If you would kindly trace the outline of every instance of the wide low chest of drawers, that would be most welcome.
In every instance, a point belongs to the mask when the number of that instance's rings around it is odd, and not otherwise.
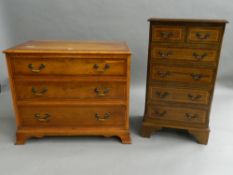
[[[88,41],[84,42],[74,41],[30,41],[21,45],[5,50],[8,67],[14,106],[16,115],[17,132],[16,133],[16,144],[24,144],[26,140],[32,137],[55,136],[64,136],[93,135],[110,137],[115,136],[119,137],[123,143],[130,143],[129,124],[129,94],[130,62],[130,51],[125,43],[121,42],[100,42]]]
[[[149,137],[153,131],[157,131],[164,127],[170,128],[187,129],[196,139],[200,144],[208,144],[209,128],[209,117],[214,88],[221,47],[226,21],[224,20],[185,20],[163,19],[157,19],[153,18],[148,20],[150,21],[150,29],[148,63],[146,102],[145,113],[141,133],[145,137]]]

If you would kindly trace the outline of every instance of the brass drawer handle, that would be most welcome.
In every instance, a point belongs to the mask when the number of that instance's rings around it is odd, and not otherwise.
[[[174,35],[174,33],[172,32],[160,32],[161,37],[164,39],[168,39]]]
[[[201,97],[201,95],[195,95],[189,94],[187,95],[190,100],[192,101],[196,101],[200,99]]]
[[[197,32],[196,35],[197,38],[201,40],[205,40],[209,38],[210,37],[210,33],[201,33]]]
[[[50,115],[47,113],[42,116],[38,113],[35,113],[34,116],[35,119],[41,122],[45,122],[49,121]]]
[[[43,96],[48,90],[49,89],[45,87],[39,90],[38,90],[34,87],[32,87],[31,92],[36,96]]]
[[[201,55],[198,54],[194,52],[193,55],[194,58],[199,61],[203,60],[203,59],[209,54],[205,53]]]
[[[158,117],[164,117],[162,116],[166,115],[167,111],[165,110],[161,112],[156,110],[155,113]]]
[[[100,67],[98,64],[94,64],[93,67],[93,69],[99,73],[103,73],[107,71],[110,67],[110,65],[109,64],[105,64],[103,68],[101,70]]]
[[[168,51],[168,52],[159,51],[158,53],[161,58],[168,58],[171,54],[172,56],[172,52]]]
[[[195,79],[196,81],[201,79],[203,76],[204,75],[200,74],[191,73],[190,75],[194,81]]]
[[[170,75],[170,72],[168,71],[163,72],[159,71],[157,73],[160,77],[164,78]]]
[[[99,121],[104,121],[110,118],[111,115],[110,112],[105,113],[102,117],[97,113],[95,114],[95,118]]]
[[[99,88],[95,88],[94,91],[97,95],[97,96],[102,97],[106,95],[108,92],[109,94],[109,88],[103,88],[105,87],[101,88],[103,87]]]
[[[186,119],[191,120],[197,119],[198,118],[198,114],[194,114],[186,113],[185,114]]]
[[[157,91],[156,94],[158,97],[162,99],[168,96],[170,94],[167,92],[163,92]]]
[[[44,64],[39,64],[41,65],[37,68],[39,69],[35,69],[33,64],[28,64],[28,68],[32,71],[30,72],[39,73],[43,68],[44,70],[45,66]]]

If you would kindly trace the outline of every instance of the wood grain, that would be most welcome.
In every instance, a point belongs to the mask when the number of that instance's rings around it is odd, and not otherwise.
[[[118,42],[112,41],[114,42],[106,41],[74,41],[66,40],[68,41],[62,40],[32,40],[33,41],[28,41],[22,44],[15,46],[4,51],[4,53],[45,53],[50,54],[48,53],[75,54],[111,54],[109,55],[116,54],[127,54],[125,55],[131,54],[129,49],[126,43],[124,42]]]

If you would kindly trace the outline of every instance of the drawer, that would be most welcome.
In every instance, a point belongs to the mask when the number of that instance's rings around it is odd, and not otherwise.
[[[213,70],[209,69],[199,69],[183,67],[175,67],[159,66],[155,65],[157,64],[152,64],[151,69],[152,72],[151,76],[152,80],[165,81],[173,81],[189,83],[210,83],[212,82],[214,73]]]
[[[174,26],[158,26],[154,25],[156,26],[152,26],[152,41],[159,42],[180,42],[184,41],[184,27]]]
[[[88,59],[82,58],[84,59],[72,58],[56,58],[58,59],[52,58],[16,58],[14,59],[13,60],[13,71],[15,75],[71,75],[106,75],[121,76],[126,75],[126,60],[122,59]]]
[[[188,42],[192,42],[207,43],[215,43],[220,42],[221,35],[222,31],[221,28],[207,27],[190,27],[188,30]]]
[[[174,121],[178,121],[182,122],[191,123],[203,124],[205,123],[207,118],[207,114],[205,110],[188,108],[173,107],[161,106],[157,105],[150,108],[150,117],[153,118],[169,121],[169,120]]]
[[[208,91],[202,90],[179,88],[158,87],[152,87],[154,86],[150,87],[150,98],[153,100],[158,101],[162,101],[167,102],[165,101],[174,102],[190,103],[197,104],[202,104],[206,105],[209,104],[209,99],[210,95]]]
[[[155,45],[152,45],[152,58],[153,60],[166,61],[174,61],[178,60],[185,61],[207,62],[216,62],[217,56],[217,52],[216,50],[204,49],[194,49],[176,48],[159,47],[155,47]]]
[[[20,126],[27,127],[106,127],[110,126],[117,127],[124,127],[125,120],[126,116],[126,107],[122,106],[98,106],[100,107],[92,106],[20,106],[19,109],[20,122]]]
[[[126,96],[126,84],[121,82],[77,82],[73,81],[71,82],[57,81],[53,82],[45,81],[16,81],[15,88],[18,100],[58,100],[71,99],[75,100],[80,99],[80,100],[103,99],[120,99],[125,100]]]

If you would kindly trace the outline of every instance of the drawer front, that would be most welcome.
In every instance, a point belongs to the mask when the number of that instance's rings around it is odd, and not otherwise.
[[[110,126],[119,127],[124,127],[126,114],[126,107],[122,106],[103,106],[99,107],[93,106],[55,106],[51,107],[47,106],[21,106],[19,109],[19,113],[21,126],[26,127],[65,127],[106,127]]]
[[[157,47],[154,46],[156,45],[152,45],[152,58],[153,60],[170,61],[180,60],[184,61],[184,60],[188,61],[205,62],[215,62],[217,57],[217,52],[216,50],[204,49],[194,49],[176,48]]]
[[[76,99],[85,100],[94,99],[120,99],[124,100],[126,96],[126,87],[125,83],[117,82],[60,82],[54,82],[42,81],[38,82],[30,81],[16,81],[15,87],[18,100],[53,100]]]
[[[159,106],[157,105],[150,108],[150,117],[153,118],[164,120],[179,121],[181,122],[192,123],[204,124],[206,122],[207,114],[205,110],[196,109],[186,108],[179,108],[173,107]]]
[[[150,87],[150,99],[157,101],[165,101],[176,102],[189,103],[198,104],[202,104],[206,105],[209,104],[209,98],[210,96],[208,91],[201,90],[197,90],[180,88],[176,88],[158,87]]]
[[[171,26],[152,26],[152,41],[159,42],[180,42],[184,41],[184,29],[183,27]]]
[[[48,58],[50,59],[42,58],[16,58],[14,59],[13,60],[13,64],[14,74],[17,75],[114,75],[121,76],[126,75],[126,60],[122,59],[123,60],[117,59],[118,60],[110,59],[86,59],[64,58],[60,58],[56,59]]]
[[[220,41],[221,35],[221,29],[217,28],[212,28],[196,27],[192,27],[188,29],[188,41],[191,42],[198,42],[203,43],[214,42],[216,43]]]
[[[151,68],[152,74],[151,73],[152,79],[152,80],[165,81],[173,81],[194,83],[211,83],[213,79],[213,70],[205,69],[199,69],[178,67],[157,66],[155,65],[157,64],[152,64]]]

